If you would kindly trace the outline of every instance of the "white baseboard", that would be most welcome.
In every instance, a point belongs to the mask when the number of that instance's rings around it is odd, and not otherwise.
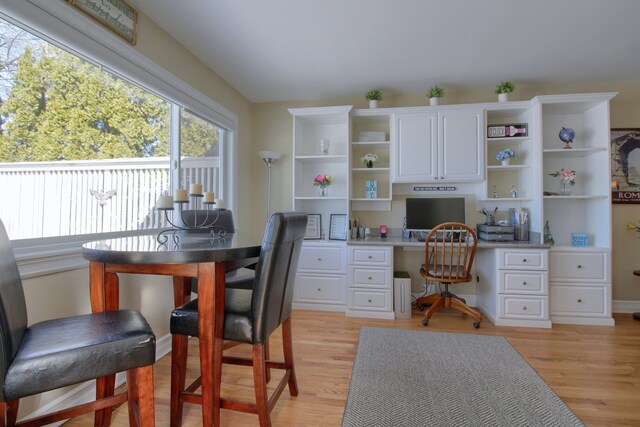
[[[629,313],[640,312],[640,301],[614,300],[612,303],[612,313]]]
[[[91,402],[95,400],[95,380],[91,380],[77,385],[66,393],[50,402],[40,407],[31,413],[25,416],[24,419],[28,419],[46,414],[55,410],[59,410]],[[167,334],[156,341],[156,361],[163,357],[171,351],[171,334]],[[116,388],[125,383],[126,379],[126,373],[122,372],[116,375]],[[57,427],[62,425],[66,421],[62,421],[57,423],[53,423],[49,426]]]

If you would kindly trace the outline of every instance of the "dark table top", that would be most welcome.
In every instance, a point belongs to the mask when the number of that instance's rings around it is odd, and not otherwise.
[[[212,237],[207,233],[190,233],[176,232],[162,233],[168,238],[164,243],[158,238],[159,232],[151,234],[112,239],[87,242],[82,247],[82,255],[86,260],[116,264],[178,264],[229,261],[259,256],[262,240],[262,235],[236,233],[228,234],[224,237]]]

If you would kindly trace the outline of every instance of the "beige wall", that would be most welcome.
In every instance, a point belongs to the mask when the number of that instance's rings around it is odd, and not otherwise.
[[[274,168],[273,173],[272,210],[284,210],[292,208],[292,119],[287,110],[292,108],[340,105],[352,105],[356,108],[367,108],[368,104],[363,96],[352,98],[310,101],[295,101],[253,104],[252,108],[254,151],[265,150],[277,150],[285,153],[284,157]],[[632,275],[632,271],[640,268],[640,234],[626,231],[626,223],[640,221],[640,205],[612,205],[613,229],[613,300],[640,301],[640,278]],[[620,92],[611,102],[611,127],[640,127],[640,81],[623,83],[605,83],[586,85],[547,86],[527,88],[518,88],[511,96],[511,100],[528,100],[537,95],[598,92]],[[491,86],[483,89],[447,90],[441,104],[455,104],[485,102],[493,102],[497,100]],[[397,107],[427,105],[428,101],[424,94],[387,94],[378,107]],[[396,267],[409,271],[413,280],[413,288],[419,282],[417,270],[419,264],[423,262],[421,254],[404,252],[396,250]],[[365,224],[377,224],[384,223],[397,225],[397,218],[403,216],[395,210],[402,207],[402,203],[394,203],[392,213],[358,213]],[[265,193],[266,181],[263,189],[259,187],[255,198],[259,208],[266,205]],[[471,293],[461,287],[456,292]],[[261,161],[257,160],[253,162],[258,167]]]

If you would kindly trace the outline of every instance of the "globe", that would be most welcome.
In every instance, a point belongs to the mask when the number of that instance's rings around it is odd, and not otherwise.
[[[575,136],[575,133],[573,129],[569,128],[565,128],[563,127],[561,131],[559,133],[559,138],[565,143],[565,147],[563,148],[571,148],[571,144]]]

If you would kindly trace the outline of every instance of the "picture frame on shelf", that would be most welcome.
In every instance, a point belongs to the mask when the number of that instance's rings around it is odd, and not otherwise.
[[[331,214],[330,219],[330,225],[329,240],[347,240],[347,214]]]
[[[308,214],[307,226],[305,232],[304,239],[311,240],[317,240],[321,239],[322,231],[321,218],[321,214]]]
[[[636,204],[640,203],[640,161],[640,132],[640,128],[611,128],[611,181],[612,203],[617,204]]]

